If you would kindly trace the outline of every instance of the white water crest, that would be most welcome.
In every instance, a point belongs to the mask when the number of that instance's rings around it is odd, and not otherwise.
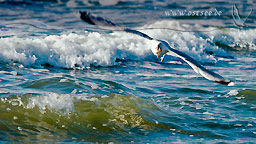
[[[98,32],[91,32],[85,31],[84,33],[64,32],[57,35],[21,37],[17,36],[2,38],[0,40],[0,61],[10,63],[16,62],[20,63],[27,67],[34,66],[39,66],[42,64],[49,64],[55,67],[74,68],[80,68],[82,69],[91,65],[100,66],[107,66],[118,65],[117,59],[124,60],[143,60],[146,58],[155,58],[151,52],[151,42],[148,40],[129,33],[121,32],[106,33]],[[210,51],[220,56],[228,56],[227,52],[218,46],[211,44],[216,41],[217,41],[230,46],[237,46],[242,47],[246,46],[251,49],[255,49],[255,30],[241,31],[233,29],[229,29],[228,32],[223,32],[219,30],[204,34],[205,38],[196,32],[182,32],[173,30],[155,29],[142,30],[146,27],[174,27],[178,29],[185,30],[191,29],[191,27],[187,25],[172,21],[168,21],[160,21],[137,28],[154,38],[158,39],[167,40],[170,44],[173,47],[188,54],[200,62],[216,63],[219,59],[205,52]],[[167,58],[166,61],[171,60]]]

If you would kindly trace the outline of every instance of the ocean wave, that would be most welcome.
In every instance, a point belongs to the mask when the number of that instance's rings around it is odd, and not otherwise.
[[[6,63],[19,63],[27,67],[40,66],[46,64],[56,67],[73,68],[78,68],[83,69],[91,65],[98,66],[110,66],[117,65],[121,62],[117,60],[142,60],[147,59],[156,60],[151,52],[151,41],[123,32],[119,32],[107,33],[86,31],[82,33],[68,32],[63,32],[62,34],[43,36],[25,36],[21,37],[17,36],[5,37],[0,39],[0,61]],[[193,32],[184,32],[172,30],[158,29],[152,29],[142,30],[146,27],[150,28],[155,27],[174,27],[178,29],[187,30],[194,28],[190,26],[171,21],[162,21],[140,27],[141,31],[157,39],[167,40],[171,46],[190,55],[192,57],[203,63],[215,63],[220,60],[219,57],[232,58],[232,56],[221,46],[226,45],[230,47],[246,47],[250,49],[255,49],[255,44],[256,40],[254,36],[255,30],[245,30],[241,31],[233,29],[229,29],[225,32],[218,30],[207,33]],[[166,61],[174,60],[167,56]],[[2,32],[8,33],[6,27]]]
[[[95,32],[91,33],[87,32],[83,35],[75,34],[74,33],[58,35],[51,35],[46,37],[42,37],[22,38],[15,37],[0,39],[1,58],[0,59],[3,62],[9,62],[7,63],[17,62],[22,64],[26,66],[32,66],[37,65],[48,64],[56,67],[73,68],[77,67],[84,68],[91,65],[91,64],[96,65],[105,66],[114,65],[118,64],[117,59],[132,59],[134,60],[144,58],[150,53],[150,44],[146,41],[141,38],[132,38],[134,36],[123,33],[106,35]]]
[[[17,95],[13,95],[7,98],[1,98],[0,101],[1,112],[0,117],[0,130],[1,128],[0,135],[6,132],[4,141],[13,138],[25,141],[32,142],[40,140],[55,141],[63,138],[68,141],[83,141],[83,140],[91,142],[107,142],[111,137],[115,138],[115,141],[130,142],[137,139],[136,138],[138,134],[147,135],[151,132],[165,131],[174,135],[183,135],[216,138],[221,138],[226,136],[208,131],[195,129],[188,129],[183,127],[183,122],[186,118],[181,117],[175,118],[165,110],[155,104],[152,100],[130,96],[121,95],[115,94],[86,96],[82,95],[71,95],[67,94],[47,93],[49,94],[42,95],[26,94],[21,96]],[[205,112],[204,115],[208,115],[211,113]],[[92,135],[94,135],[94,139],[90,139]],[[182,99],[187,101],[187,97]],[[119,138],[115,135],[120,134]],[[188,115],[184,115],[184,117],[188,117]]]
[[[123,135],[127,129],[133,129],[139,133],[143,133],[147,131],[158,131],[161,129],[167,129],[170,127],[155,121],[156,117],[155,113],[162,113],[160,109],[150,101],[132,96],[127,96],[112,94],[100,96],[96,95],[88,97],[82,96],[75,96],[52,93],[47,94],[49,95],[37,95],[27,94],[20,96],[15,95],[7,98],[1,98],[0,105],[2,111],[0,115],[1,121],[5,123],[5,125],[0,124],[1,134],[4,132],[8,132],[5,137],[7,139],[14,137],[24,141],[37,141],[40,136],[40,140],[45,139],[51,139],[54,141],[65,137],[67,140],[78,141],[85,139],[86,141],[99,142],[99,141],[104,142],[104,135],[110,138],[112,134],[118,132],[122,135],[122,140],[127,141],[131,141],[132,139]],[[99,139],[90,140],[90,134],[96,134],[97,131]],[[126,133],[131,137],[134,135],[132,134]]]
[[[236,50],[251,50],[255,51],[256,49],[256,40],[255,33],[256,29],[251,29],[243,30],[232,28],[231,28],[226,31],[213,31],[209,33],[210,37],[212,37],[213,41],[217,46],[221,47],[228,48]]]

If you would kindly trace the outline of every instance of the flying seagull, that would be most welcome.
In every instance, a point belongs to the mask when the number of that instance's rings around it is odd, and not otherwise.
[[[152,47],[151,49],[155,56],[156,55],[158,59],[161,55],[161,62],[163,61],[166,54],[181,58],[183,60],[191,66],[195,72],[200,74],[207,79],[218,83],[230,86],[234,85],[234,83],[211,71],[205,68],[188,55],[173,48],[167,42],[163,40],[159,40],[152,38],[149,36],[141,32],[127,28],[122,27],[117,25],[110,21],[98,16],[85,11],[81,12],[80,10],[80,18],[84,21],[90,24],[112,28],[114,30],[122,31],[140,36],[152,42]]]

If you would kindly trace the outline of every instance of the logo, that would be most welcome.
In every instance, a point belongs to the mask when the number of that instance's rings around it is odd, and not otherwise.
[[[245,24],[245,23],[248,18],[252,13],[253,9],[251,9],[248,15],[246,15],[248,16],[242,19],[238,9],[236,5],[233,5],[232,8],[232,14],[235,26],[239,27],[239,28],[247,26]]]

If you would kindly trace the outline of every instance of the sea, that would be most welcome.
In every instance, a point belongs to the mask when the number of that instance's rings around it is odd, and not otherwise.
[[[256,143],[256,9],[256,0],[250,0],[215,1],[209,0],[92,0],[0,0],[0,143],[150,143],[160,144],[171,143]],[[210,81],[198,74],[185,62],[179,58],[167,55],[162,63],[151,51],[152,45],[151,41],[133,34],[98,26],[90,25],[82,21],[79,16],[79,11],[86,11],[109,20],[118,25],[140,31],[156,39],[165,40],[174,48],[190,56],[206,68],[234,82],[235,86],[227,86]]]

